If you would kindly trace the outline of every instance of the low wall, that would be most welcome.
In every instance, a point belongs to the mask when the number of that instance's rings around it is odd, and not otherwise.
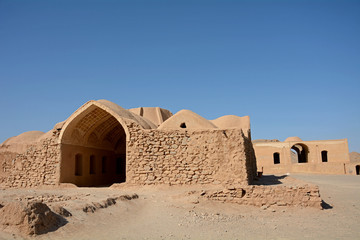
[[[6,176],[0,180],[2,185],[6,187],[33,187],[43,185],[54,185],[58,183],[59,170],[60,148],[55,138],[49,138],[29,148],[25,153],[17,155],[13,160],[3,162],[3,169]]]
[[[321,208],[322,199],[321,201],[319,190],[317,186],[307,185],[303,186],[254,186],[234,187],[230,187],[223,190],[217,190],[208,192],[203,196],[209,199],[214,200],[225,202],[231,202],[240,204],[244,205],[263,206],[269,207],[273,205],[280,206],[293,206],[312,207]]]

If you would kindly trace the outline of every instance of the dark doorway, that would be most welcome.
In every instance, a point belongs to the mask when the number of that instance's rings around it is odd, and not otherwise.
[[[119,182],[125,182],[126,180],[126,161],[125,156],[121,156],[116,159],[116,175],[118,175],[117,180],[118,178]]]
[[[277,152],[273,154],[274,165],[275,164],[280,164],[280,154]]]
[[[360,165],[356,165],[356,175],[360,175]]]
[[[321,152],[322,162],[328,162],[328,154],[327,153],[329,152],[325,151],[323,151]]]

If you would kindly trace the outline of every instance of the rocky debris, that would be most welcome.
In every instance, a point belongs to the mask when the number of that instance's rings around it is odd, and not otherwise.
[[[32,195],[26,196],[22,196],[15,199],[15,200],[22,201],[34,201],[48,203],[58,202],[71,200],[72,198],[71,196],[67,196],[51,194],[41,194],[43,195],[33,196]]]
[[[68,211],[68,210],[63,207],[59,205],[56,205],[52,207],[52,210],[56,213],[60,215],[65,217],[69,217],[73,215]]]
[[[87,213],[90,212],[94,213],[96,211],[96,207],[95,206],[90,204],[86,204],[83,208],[83,211]]]
[[[131,195],[122,195],[118,197],[116,197],[116,200],[122,200],[120,201],[128,200],[137,199],[140,197],[136,194],[132,194],[134,195],[129,196]]]
[[[45,204],[41,202],[21,202],[17,201],[6,204],[3,208],[0,209],[0,224],[5,230],[19,232],[26,235],[37,235],[46,233],[50,231],[53,231],[64,225],[66,222],[63,218],[51,211],[49,207]]]
[[[116,204],[116,200],[125,201],[131,200],[133,199],[137,199],[140,197],[136,194],[132,194],[131,196],[129,195],[121,195],[117,197],[113,198],[108,198],[104,200],[97,202],[87,203],[82,209],[83,211],[87,213],[91,212],[94,213],[97,209],[106,208],[108,207]]]
[[[217,224],[220,222],[230,222],[237,221],[245,217],[244,216],[239,214],[228,215],[217,212],[216,213],[200,212],[193,210],[189,210],[185,215],[183,219],[180,221],[179,226],[185,226],[190,225],[195,223],[199,224],[200,223],[206,222],[206,224],[210,223]]]

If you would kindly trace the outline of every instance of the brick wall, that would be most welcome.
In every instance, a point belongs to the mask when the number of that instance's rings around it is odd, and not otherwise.
[[[232,183],[248,184],[254,176],[256,169],[255,157],[252,148],[251,141],[246,142],[243,133],[239,129],[223,130],[144,130],[135,128],[130,128],[131,136],[127,146],[127,178],[129,182],[141,184],[168,184],[172,185],[183,184],[205,184],[212,183],[216,184],[225,183],[229,184]],[[250,168],[247,172],[246,165]]]
[[[321,207],[322,199],[321,201],[319,190],[317,186],[309,185],[305,185],[303,186],[251,186],[233,187],[229,187],[223,190],[218,190],[210,191],[203,195],[203,196],[208,198],[214,200],[225,202],[231,202],[240,204],[244,205],[263,206],[269,207],[274,205],[279,206],[295,206],[323,208]]]
[[[2,178],[0,183],[6,187],[33,187],[43,185],[54,185],[58,183],[59,169],[58,170],[59,164],[60,148],[55,137],[42,140],[41,142],[31,147],[23,154],[19,154],[12,160],[3,162],[3,167],[6,177]]]

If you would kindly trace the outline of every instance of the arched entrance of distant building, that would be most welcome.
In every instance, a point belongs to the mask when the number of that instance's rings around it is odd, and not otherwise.
[[[61,147],[60,183],[72,183],[78,186],[101,186],[124,182],[126,181],[126,125],[122,123],[118,118],[99,105],[93,104],[85,105],[73,114],[67,121],[62,130],[62,134],[60,135]]]
[[[308,161],[308,148],[305,144],[299,143],[295,144],[291,147],[291,158],[293,163],[307,163]]]
[[[360,175],[360,165],[356,165],[355,169],[356,167],[356,175]]]

